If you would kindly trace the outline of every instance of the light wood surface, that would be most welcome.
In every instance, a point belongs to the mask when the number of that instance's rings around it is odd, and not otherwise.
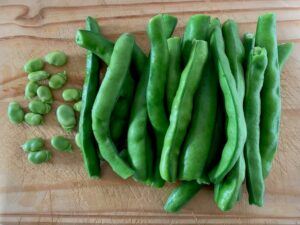
[[[222,0],[203,1],[191,0],[162,1],[152,0],[141,1],[137,0],[116,1],[108,0],[67,1],[59,0],[48,1],[36,0],[15,1],[1,0],[0,5],[0,210],[0,224],[81,224],[90,223],[113,224],[286,224],[300,224],[300,63],[300,1],[286,0],[252,0],[248,1]],[[54,134],[65,134],[59,126],[54,115],[55,109],[62,102],[60,90],[55,92],[56,99],[51,115],[46,116],[45,126],[31,127],[24,124],[16,126],[9,123],[6,114],[8,103],[13,100],[20,101],[24,107],[28,103],[22,98],[27,78],[21,68],[28,59],[45,55],[49,51],[57,49],[65,51],[70,57],[66,67],[69,77],[68,86],[81,86],[84,77],[85,61],[85,51],[74,44],[74,35],[77,29],[84,27],[85,16],[92,16],[98,19],[104,34],[108,37],[114,39],[123,32],[132,32],[136,37],[137,42],[146,50],[148,45],[145,29],[148,19],[158,13],[170,13],[178,17],[179,22],[175,33],[181,36],[185,23],[191,14],[204,13],[219,17],[223,21],[230,17],[239,23],[241,34],[246,31],[254,32],[258,15],[268,11],[276,12],[278,20],[278,38],[280,42],[291,41],[295,43],[295,49],[282,74],[282,117],[279,149],[270,175],[266,181],[265,207],[259,208],[248,205],[246,190],[243,199],[231,212],[221,213],[212,201],[212,191],[208,188],[202,190],[179,214],[166,214],[163,210],[163,205],[173,186],[168,185],[162,189],[153,189],[131,181],[124,181],[115,176],[107,165],[103,166],[102,180],[89,180],[82,166],[81,156],[77,148],[72,154],[55,152],[50,163],[37,166],[30,165],[19,146],[28,138],[41,136],[49,140]],[[48,66],[47,69],[52,72],[61,70]],[[70,138],[75,134],[69,134]]]

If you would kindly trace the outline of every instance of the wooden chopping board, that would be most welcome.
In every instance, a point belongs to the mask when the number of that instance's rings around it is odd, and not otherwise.
[[[144,1],[134,0],[103,0],[71,1],[8,0],[0,2],[0,152],[0,224],[86,224],[90,223],[113,224],[272,224],[300,224],[300,53],[300,1],[286,0],[254,0],[248,1],[226,0],[199,1],[195,0],[167,1],[148,0]],[[223,213],[214,205],[212,190],[208,188],[204,189],[178,214],[168,214],[163,211],[163,204],[174,185],[167,185],[162,189],[150,188],[129,180],[125,181],[115,176],[107,165],[103,165],[102,180],[90,180],[83,169],[80,152],[76,147],[73,154],[55,152],[51,163],[35,166],[28,163],[25,155],[19,146],[27,139],[37,136],[46,137],[48,145],[51,137],[57,134],[68,135],[59,127],[54,115],[55,110],[62,102],[61,91],[55,91],[55,103],[51,114],[46,116],[44,126],[32,127],[25,124],[16,126],[9,123],[6,114],[8,103],[13,100],[20,101],[24,107],[27,103],[23,96],[27,78],[22,69],[23,64],[30,58],[43,56],[50,51],[58,49],[66,52],[69,56],[69,62],[65,68],[69,78],[68,87],[80,87],[83,81],[85,66],[85,51],[74,44],[74,34],[78,28],[83,28],[86,16],[92,16],[98,19],[104,34],[113,40],[123,32],[132,32],[136,37],[136,41],[146,50],[148,46],[145,28],[150,17],[158,13],[170,13],[178,17],[179,22],[176,31],[176,35],[181,35],[187,20],[192,14],[203,13],[218,17],[223,21],[229,18],[235,19],[239,23],[241,34],[247,31],[255,31],[257,18],[260,14],[271,11],[276,12],[278,20],[278,40],[282,42],[291,41],[295,43],[295,49],[282,74],[282,113],[280,143],[272,171],[266,182],[265,206],[261,208],[248,205],[247,194],[244,187],[243,199],[231,212]],[[61,71],[52,67],[45,68],[52,72]],[[73,137],[74,133],[67,136]]]

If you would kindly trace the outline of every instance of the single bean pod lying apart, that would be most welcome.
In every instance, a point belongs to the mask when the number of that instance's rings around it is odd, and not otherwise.
[[[264,79],[264,74],[267,64],[267,53],[265,49],[259,47],[255,47],[250,53],[250,56],[247,69],[246,80],[246,93],[244,105],[245,116],[247,127],[247,139],[245,145],[246,175],[246,180],[249,197],[249,203],[261,206],[263,205],[264,195],[264,181],[263,177],[261,159],[259,147],[259,128],[261,108],[260,92],[262,88]]]
[[[109,134],[109,123],[113,109],[114,109],[116,101],[120,95],[120,91],[125,79],[128,74],[134,42],[134,38],[128,34],[122,34],[114,46],[114,49],[108,69],[98,92],[92,111],[92,126],[95,137],[98,143],[101,155],[118,175],[125,179],[133,175],[134,171],[119,157],[116,147],[112,141]]]
[[[62,127],[64,129],[67,131],[71,131],[75,126],[76,124],[76,120],[74,111],[72,107],[68,105],[63,104],[58,107],[56,113],[57,119],[59,123]]]
[[[29,152],[28,157],[28,161],[34,164],[39,164],[49,161],[52,157],[52,153],[47,150],[39,150],[41,151],[33,152]]]
[[[42,86],[44,85],[40,86],[39,86],[37,90],[37,95],[40,100],[45,103],[52,103],[53,101],[53,97],[49,87],[47,86]]]
[[[30,99],[31,99],[37,95],[37,90],[39,86],[37,82],[31,81],[30,81],[26,84],[25,91],[25,98]]]
[[[68,88],[63,91],[62,96],[65,101],[77,101],[81,99],[82,91],[80,89],[74,88]]]
[[[165,204],[164,208],[166,212],[176,212],[178,211],[186,204],[199,192],[203,185],[199,184],[195,181],[192,181],[188,182],[184,181],[176,188],[175,188],[169,196]]]
[[[14,101],[10,103],[9,103],[7,111],[8,119],[9,117],[10,122],[17,124],[18,124],[24,121],[24,112],[21,106],[18,102]]]
[[[39,114],[46,114],[50,112],[51,108],[51,106],[49,104],[45,103],[40,100],[35,100],[37,99],[33,100],[28,104],[28,106],[29,110],[34,113]]]
[[[210,40],[214,58],[218,69],[219,81],[223,95],[224,95],[225,107],[227,119],[227,125],[226,129],[227,133],[227,141],[223,149],[221,158],[219,162],[215,166],[212,170],[209,175],[210,180],[214,183],[219,183],[233,167],[239,158],[244,146],[246,139],[246,126],[243,111],[243,106],[236,88],[236,83],[231,71],[229,62],[227,57],[225,53],[224,41],[222,35],[221,28],[217,25],[212,32],[211,40]]]
[[[56,66],[63,66],[67,61],[67,57],[65,53],[61,51],[54,51],[49,53],[44,57],[44,59],[45,61],[50,64]]]
[[[160,167],[160,171],[162,178],[170,182],[175,182],[177,178],[178,157],[179,155],[181,146],[187,131],[188,126],[191,120],[192,115],[193,103],[193,98],[202,76],[202,71],[204,66],[207,59],[208,51],[207,42],[200,40],[195,40],[193,43],[193,47],[190,56],[190,58],[186,66],[181,75],[179,86],[174,99],[172,106],[170,118],[170,125],[167,131],[165,136],[161,158]]]
[[[277,150],[279,133],[279,127],[281,111],[280,84],[280,72],[278,62],[278,53],[276,31],[276,15],[269,13],[271,14],[266,14],[259,17],[256,30],[255,45],[266,49],[268,58],[268,64],[264,76],[264,82],[261,93],[261,108],[260,131],[260,151],[262,162],[262,167],[264,179],[268,176],[272,165],[273,159]]]
[[[67,76],[66,71],[65,71],[55,74],[52,75],[49,80],[49,87],[53,89],[58,89],[62,87],[66,82],[67,80]]]
[[[26,73],[29,73],[37,71],[42,70],[44,66],[44,61],[40,58],[36,58],[32,59],[27,62],[26,63],[23,68]]]
[[[25,153],[26,152],[35,152],[41,150],[44,146],[45,143],[43,139],[38,137],[37,138],[33,138],[28,140],[21,146]]]
[[[39,81],[47,79],[50,75],[48,72],[44,71],[40,70],[42,71],[37,71],[29,73],[28,75],[28,79],[31,81]]]
[[[24,118],[26,123],[29,125],[35,126],[39,125],[43,122],[43,118],[42,115],[34,113],[26,113]]]
[[[56,135],[58,136],[53,136],[51,139],[51,144],[53,148],[59,151],[66,152],[71,152],[72,150],[72,146],[69,139],[66,138],[62,136]]]

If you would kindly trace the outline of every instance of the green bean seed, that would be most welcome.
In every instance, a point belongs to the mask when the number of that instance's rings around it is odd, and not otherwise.
[[[32,72],[28,74],[28,79],[31,81],[39,81],[47,79],[50,75],[48,72],[41,70],[39,71]]]
[[[79,131],[77,134],[76,132],[75,138],[75,142],[79,149],[81,149],[82,144],[81,143],[81,139]]]
[[[39,87],[38,87],[37,91],[37,95],[42,102],[47,103],[52,103],[53,101],[53,97],[49,87],[47,86],[41,86]]]
[[[81,110],[82,105],[82,101],[80,101],[76,102],[73,106],[74,110],[78,112],[82,111]]]
[[[40,58],[36,58],[29,60],[24,66],[23,68],[26,73],[29,73],[41,70],[42,68],[43,70],[44,65],[44,61]]]
[[[38,83],[37,83],[33,81],[29,81],[26,86],[25,89],[25,98],[30,99],[36,96],[37,94],[37,90],[39,86]]]
[[[65,64],[66,64],[67,60],[67,57],[65,53],[61,51],[54,51],[49,53],[44,57],[46,58],[44,58],[46,62],[52,65],[57,66],[61,66]]]
[[[21,106],[18,102],[14,101],[10,103],[9,104],[7,112],[8,117],[11,122],[17,124],[23,122],[24,118],[24,112]]]
[[[49,104],[45,103],[40,100],[32,100],[28,105],[29,110],[34,113],[41,114],[46,114],[50,112],[51,108],[51,106]]]
[[[35,152],[41,150],[44,146],[44,140],[42,138],[38,137],[37,138],[33,138],[28,140],[21,146],[25,153],[26,152]]]
[[[34,113],[26,113],[25,116],[25,122],[30,125],[36,126],[39,125],[43,122],[43,118],[42,115]]]
[[[62,136],[56,135],[58,136],[53,136],[51,140],[51,144],[53,148],[59,151],[66,152],[70,152],[72,151],[72,147],[70,142],[69,139],[66,138]]]
[[[62,96],[65,101],[77,101],[81,99],[81,97],[82,91],[80,89],[72,88],[68,88],[70,89],[65,89],[62,94]]]
[[[67,131],[71,131],[75,126],[76,124],[76,120],[74,111],[72,107],[68,105],[63,104],[58,107],[56,113],[57,119],[59,123],[62,127],[64,129]]]
[[[66,83],[67,79],[66,71],[62,71],[64,72],[60,72],[56,74],[54,74],[50,77],[49,82],[49,87],[53,89],[58,89],[60,88]]]
[[[33,152],[29,152],[28,157],[28,161],[34,164],[41,164],[41,163],[49,161],[52,157],[51,151],[50,153],[48,150],[39,150],[41,151]]]

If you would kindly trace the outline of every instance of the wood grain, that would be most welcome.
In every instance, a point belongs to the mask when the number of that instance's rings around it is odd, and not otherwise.
[[[46,1],[34,0],[12,1],[6,0],[0,2],[0,129],[0,224],[88,224],[92,223],[111,224],[300,224],[300,158],[299,154],[300,140],[300,1],[286,0],[253,0],[249,1],[223,0],[204,1],[188,0],[165,1],[151,0],[142,1],[136,0],[94,0],[82,1],[60,0]],[[55,152],[53,160],[49,163],[38,166],[31,166],[19,146],[27,139],[36,136],[41,136],[49,140],[54,134],[75,135],[64,133],[59,127],[53,113],[45,118],[45,125],[35,128],[24,125],[15,126],[9,123],[6,114],[7,105],[12,100],[19,100],[25,108],[27,103],[23,96],[26,77],[22,70],[23,64],[30,58],[44,55],[51,50],[59,49],[64,51],[71,57],[66,67],[69,77],[68,86],[81,86],[84,77],[85,51],[74,44],[74,35],[77,29],[84,27],[84,20],[87,15],[97,18],[105,35],[113,40],[123,32],[130,32],[134,34],[138,43],[147,51],[149,46],[145,32],[146,23],[150,17],[160,12],[171,13],[179,18],[179,22],[175,34],[181,35],[188,17],[196,13],[204,13],[219,17],[223,21],[229,18],[235,19],[239,24],[241,34],[246,31],[254,32],[258,15],[271,11],[276,12],[278,20],[278,38],[280,42],[289,41],[295,42],[295,49],[282,74],[282,86],[283,109],[279,150],[275,160],[272,172],[266,182],[266,194],[265,205],[262,209],[248,205],[246,190],[243,199],[231,212],[221,213],[212,201],[212,191],[208,188],[203,190],[178,214],[164,214],[162,207],[173,186],[169,185],[162,189],[155,189],[144,186],[130,180],[124,181],[115,176],[107,166],[103,166],[103,178],[99,180],[89,180],[82,166],[81,156],[77,148],[73,154]],[[60,91],[56,91],[53,112],[62,101]],[[61,70],[48,66],[47,70],[54,72]]]

